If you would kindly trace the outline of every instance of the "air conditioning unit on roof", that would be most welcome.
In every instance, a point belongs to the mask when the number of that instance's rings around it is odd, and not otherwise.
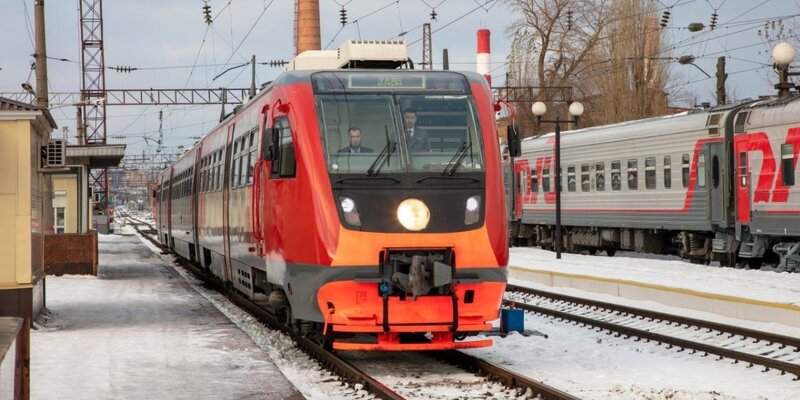
[[[64,140],[53,139],[49,141],[47,145],[43,146],[42,150],[42,164],[43,168],[63,168],[66,164],[66,141]]]

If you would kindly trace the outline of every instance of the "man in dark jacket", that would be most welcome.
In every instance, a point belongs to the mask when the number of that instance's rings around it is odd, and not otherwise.
[[[349,140],[349,145],[339,150],[338,149],[338,153],[373,153],[372,149],[361,145],[361,132],[360,128],[356,127],[352,127],[348,130]]]
[[[405,110],[403,114],[404,118],[406,133],[406,141],[411,153],[427,152],[431,151],[429,135],[425,130],[421,129],[416,126],[417,120],[417,115],[414,109],[409,108]]]

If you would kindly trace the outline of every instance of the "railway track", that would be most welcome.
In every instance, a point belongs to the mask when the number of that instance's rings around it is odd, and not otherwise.
[[[479,390],[493,387],[492,382],[496,382],[505,387],[505,396],[498,397],[518,398],[523,395],[545,400],[574,400],[578,398],[540,382],[460,351],[449,351],[418,353],[388,353],[372,354],[373,358],[378,357],[379,361],[369,359],[369,353],[357,355],[332,352],[326,349],[317,342],[302,335],[282,323],[270,311],[255,303],[239,293],[224,286],[187,261],[179,258],[179,264],[206,284],[224,295],[234,303],[271,328],[287,334],[304,351],[322,365],[352,384],[357,384],[377,398],[383,399],[432,398],[431,392],[421,386],[437,385],[460,390],[458,386],[463,384],[473,388],[473,392],[465,396],[458,394],[458,398],[483,398],[487,396],[494,396],[499,393],[478,392]],[[372,375],[382,368],[387,368],[395,372],[405,364],[409,370],[414,369],[410,376],[420,379],[424,384],[414,388],[414,382],[394,382],[389,386]],[[157,233],[150,224],[128,215],[122,216],[145,238],[166,253],[171,250],[161,245],[153,236]],[[449,372],[447,365],[458,370],[452,377],[445,377],[438,381],[425,380],[421,378],[429,373]],[[463,376],[465,371],[476,377]]]
[[[620,336],[664,344],[669,348],[676,348],[680,351],[688,350],[703,356],[714,355],[718,360],[729,359],[736,363],[746,363],[747,367],[762,366],[764,372],[774,369],[784,374],[794,374],[794,380],[800,379],[800,339],[781,335],[702,320],[553,293],[508,284],[505,304],[534,313],[572,322]]]

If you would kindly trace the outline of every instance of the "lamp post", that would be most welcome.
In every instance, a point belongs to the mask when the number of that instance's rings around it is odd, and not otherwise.
[[[562,242],[561,209],[561,184],[560,127],[561,122],[570,122],[568,121],[561,121],[559,116],[557,115],[555,120],[543,120],[542,116],[546,113],[547,109],[546,105],[542,102],[536,102],[531,107],[532,112],[536,117],[538,123],[551,123],[555,124],[555,164],[554,168],[555,172],[556,211],[556,229],[555,240],[556,258],[561,260]],[[579,102],[572,102],[569,107],[569,113],[574,121],[572,121],[577,127],[578,118],[584,113],[584,106]]]
[[[774,67],[778,73],[779,81],[774,87],[778,90],[778,98],[785,98],[790,96],[790,90],[796,87],[794,84],[788,81],[789,76],[798,76],[800,73],[789,71],[789,66],[796,56],[796,51],[792,45],[786,42],[782,42],[775,46],[772,51],[772,56],[774,63]]]

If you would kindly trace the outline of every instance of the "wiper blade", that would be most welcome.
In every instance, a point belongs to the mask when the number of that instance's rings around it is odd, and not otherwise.
[[[471,153],[472,144],[465,141],[461,145],[458,150],[448,164],[443,170],[442,175],[448,176],[452,176],[457,170],[468,153]]]
[[[388,127],[385,125],[386,142],[385,146],[368,169],[367,174],[368,177],[376,176],[380,171],[384,165],[388,163],[392,154],[396,151],[397,143],[389,140],[389,136]]]

